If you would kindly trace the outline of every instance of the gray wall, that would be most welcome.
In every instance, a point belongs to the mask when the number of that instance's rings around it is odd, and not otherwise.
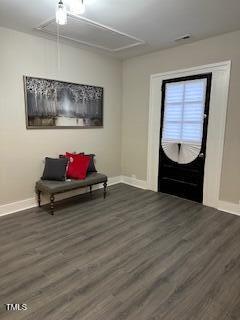
[[[221,200],[238,203],[240,196],[240,131],[239,127],[240,113],[240,32],[235,32],[227,34],[186,45],[134,58],[124,61],[123,66],[123,106],[122,139],[122,174],[127,176],[136,175],[137,179],[146,180],[147,170],[147,149],[148,129],[149,95],[150,75],[163,72],[223,61],[228,60],[232,60],[232,68],[230,86],[229,102],[227,116],[221,187]]]
[[[57,69],[57,47],[56,42],[47,40],[22,33],[0,28],[0,42],[1,46],[0,55],[0,148],[1,155],[0,176],[0,205],[33,197],[35,181],[41,176],[43,168],[43,160],[46,155],[54,157],[66,151],[81,151],[97,153],[97,168],[110,176],[119,176],[121,172],[121,132],[122,66],[121,62],[110,57],[103,55],[61,44],[61,67],[59,73]],[[25,130],[25,112],[23,82],[22,75],[28,75],[79,83],[101,86],[105,88],[104,107],[104,129],[81,129],[31,130]]]
[[[232,66],[229,101],[226,130],[221,187],[221,200],[238,203],[240,196],[240,132],[239,128],[240,110],[239,104],[240,98],[240,32],[231,33],[201,41],[191,44],[127,60],[122,63],[110,57],[103,55],[61,44],[61,68],[57,69],[57,49],[56,42],[9,30],[0,27],[0,41],[1,45],[0,56],[0,146],[1,154],[0,177],[0,205],[33,197],[34,184],[41,174],[43,167],[43,159],[46,155],[54,157],[65,151],[75,151],[95,152],[97,156],[97,166],[99,170],[106,173],[111,177],[122,174],[127,176],[136,175],[137,179],[145,180],[147,171],[147,148],[150,74],[157,73],[227,60],[232,60]],[[65,81],[103,86],[105,90],[104,117],[104,129],[52,130],[25,130],[25,112],[22,75],[29,75],[57,79]]]

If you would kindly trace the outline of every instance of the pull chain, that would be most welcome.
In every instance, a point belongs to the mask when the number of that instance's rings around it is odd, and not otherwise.
[[[57,24],[57,73],[59,77],[60,69],[61,58],[60,55],[60,41],[59,28],[59,24]]]

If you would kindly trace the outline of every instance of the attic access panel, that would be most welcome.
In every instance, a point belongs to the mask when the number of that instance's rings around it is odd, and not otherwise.
[[[60,37],[74,41],[79,43],[113,52],[115,52],[129,48],[144,44],[144,41],[104,25],[98,23],[86,18],[69,14],[68,15],[68,24],[59,27],[59,33]],[[56,23],[55,18],[52,18],[41,24],[37,29],[48,34],[57,35],[58,31],[58,26]]]

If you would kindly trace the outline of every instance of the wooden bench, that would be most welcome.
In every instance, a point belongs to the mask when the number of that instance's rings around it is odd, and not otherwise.
[[[51,213],[53,216],[54,212],[54,207],[55,195],[58,194],[86,187],[90,187],[90,194],[92,191],[92,186],[98,184],[103,183],[103,192],[104,198],[105,200],[107,189],[107,183],[108,179],[106,175],[99,173],[93,172],[95,173],[89,173],[85,179],[83,180],[75,180],[73,179],[65,181],[56,181],[44,180],[40,180],[36,182],[35,190],[37,194],[38,200],[38,206],[41,207],[41,193],[45,193],[49,194],[50,198],[50,203]]]

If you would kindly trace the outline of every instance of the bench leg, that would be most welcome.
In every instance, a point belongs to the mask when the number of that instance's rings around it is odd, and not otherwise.
[[[103,187],[104,185],[104,200],[106,198],[107,190],[107,182],[104,182]]]
[[[37,192],[38,202],[38,207],[41,207],[41,191],[38,190]]]
[[[55,199],[54,194],[51,194],[50,197],[50,207],[51,215],[54,215],[54,201]]]

